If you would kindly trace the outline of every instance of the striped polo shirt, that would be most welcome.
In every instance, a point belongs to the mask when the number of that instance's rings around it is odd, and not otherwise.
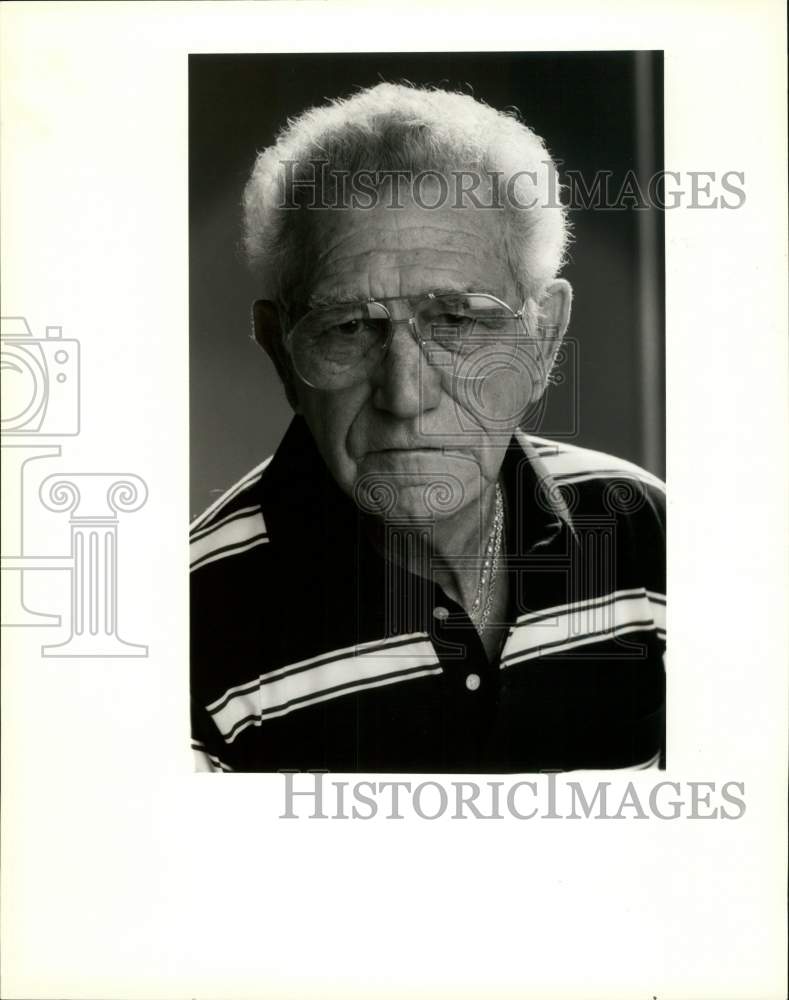
[[[194,522],[191,529],[191,665],[192,735],[198,770],[237,771],[315,770],[381,772],[495,773],[649,766],[662,761],[665,724],[665,489],[661,481],[637,466],[608,455],[516,432],[501,468],[506,524],[502,572],[509,574],[508,632],[498,661],[490,663],[470,617],[439,586],[384,559],[370,541],[363,515],[333,481],[301,416],[294,418],[275,455],[253,470]],[[404,523],[400,533],[423,530]]]

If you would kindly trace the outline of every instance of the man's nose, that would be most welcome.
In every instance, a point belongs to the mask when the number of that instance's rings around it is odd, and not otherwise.
[[[391,341],[385,358],[374,374],[372,380],[374,387],[373,404],[399,418],[411,418],[436,407],[439,402],[441,388],[439,371],[430,365],[417,340],[408,319],[394,320]]]

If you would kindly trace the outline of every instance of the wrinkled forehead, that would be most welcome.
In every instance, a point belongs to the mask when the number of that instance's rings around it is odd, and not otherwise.
[[[444,206],[430,210],[409,202],[399,209],[381,205],[374,208],[323,212],[312,221],[311,251],[306,261],[309,272],[305,285],[307,304],[312,305],[372,297],[417,296],[436,288],[485,291],[507,298],[514,293],[515,284],[506,254],[504,219],[500,209]]]

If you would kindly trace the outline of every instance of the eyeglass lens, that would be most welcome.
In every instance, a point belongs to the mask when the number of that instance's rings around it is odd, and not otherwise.
[[[345,304],[312,310],[298,322],[291,332],[288,343],[296,371],[308,384],[321,389],[343,388],[364,380],[384,358],[392,333],[392,318],[384,303],[370,301]],[[438,364],[443,370],[454,359],[462,359],[488,345],[512,341],[518,334],[519,321],[516,315],[507,305],[485,293],[450,293],[425,297],[418,302],[413,311],[415,331],[431,364]]]

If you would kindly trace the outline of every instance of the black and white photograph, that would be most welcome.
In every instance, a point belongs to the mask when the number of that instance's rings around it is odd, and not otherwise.
[[[789,358],[786,9],[779,0],[711,4],[706,0],[569,0],[554,10],[534,0],[402,0],[395,5],[354,0],[6,0],[0,4],[1,527],[0,992],[8,1000],[774,1000],[786,998],[789,663]]]
[[[190,58],[190,240],[191,478],[198,511],[191,528],[193,745],[199,767],[224,771],[498,772],[660,767],[665,759],[666,533],[664,472],[663,133],[662,53],[645,52],[208,55]]]

